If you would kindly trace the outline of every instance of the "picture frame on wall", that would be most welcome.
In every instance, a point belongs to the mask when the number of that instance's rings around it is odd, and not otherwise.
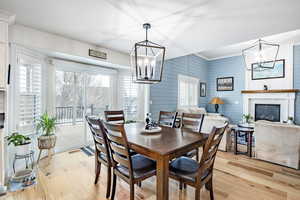
[[[200,82],[200,97],[206,97],[206,83],[204,82]]]
[[[217,92],[218,91],[233,91],[234,89],[234,77],[220,77],[216,79]]]
[[[281,78],[285,78],[285,59],[279,59],[281,60],[276,60],[275,63],[274,68],[269,69],[267,68],[264,70],[259,71],[253,70],[258,67],[256,66],[258,65],[257,63],[253,63],[251,66],[251,72],[252,80],[272,79]],[[273,65],[273,61],[271,61],[264,63],[266,64],[270,63],[271,67]]]

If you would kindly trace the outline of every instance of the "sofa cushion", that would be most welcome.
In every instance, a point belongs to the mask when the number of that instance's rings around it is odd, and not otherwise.
[[[195,114],[206,114],[207,112],[205,108],[201,107],[191,107],[190,109],[189,107],[189,112]]]
[[[177,109],[178,115],[182,115],[182,113],[190,113],[189,107],[181,107],[183,108],[179,108]]]
[[[227,120],[228,122],[228,118],[220,116],[217,116],[205,115],[201,131],[203,133],[211,133],[212,129],[214,126],[219,127],[217,126],[222,126],[224,125]]]

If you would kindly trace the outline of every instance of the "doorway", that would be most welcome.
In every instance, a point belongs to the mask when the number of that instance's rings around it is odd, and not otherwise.
[[[55,76],[55,114],[57,121],[57,137],[56,152],[60,152],[78,148],[92,144],[93,140],[88,126],[85,121],[85,115],[92,115],[102,118],[104,110],[111,109],[114,105],[114,94],[115,90],[114,83],[115,79],[113,73],[106,73],[106,71],[95,69],[89,65],[79,64],[75,63],[81,67],[74,67],[72,71],[69,67],[60,67],[56,69]]]

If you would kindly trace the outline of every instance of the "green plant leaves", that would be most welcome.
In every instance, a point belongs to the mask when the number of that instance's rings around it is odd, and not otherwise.
[[[55,121],[56,123],[56,119],[55,117],[51,117],[46,113],[44,113],[40,118],[38,121],[37,128],[37,130],[41,130],[42,129],[43,134],[46,136],[52,135],[56,127]]]
[[[16,132],[14,133],[6,139],[8,140],[8,145],[13,144],[15,145],[13,146],[26,145],[24,144],[28,144],[32,141],[30,141],[31,139],[27,136],[22,135]]]

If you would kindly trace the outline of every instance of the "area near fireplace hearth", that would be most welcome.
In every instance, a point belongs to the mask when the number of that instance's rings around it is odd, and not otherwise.
[[[245,70],[243,57],[239,55],[211,60],[208,63],[208,72],[207,81],[208,95],[207,100],[208,100],[216,96],[221,98],[224,102],[224,104],[220,106],[220,113],[230,118],[232,123],[239,123],[243,114],[247,114],[250,110],[249,103],[252,104],[258,101],[257,104],[281,104],[281,114],[282,116],[280,121],[286,121],[288,116],[294,117],[296,124],[300,124],[300,92],[296,91],[300,88],[300,76],[300,47],[299,43],[294,44],[286,42],[283,42],[279,51],[278,59],[285,59],[285,70],[284,77],[278,78],[256,80],[252,80],[251,71]],[[230,77],[234,77],[234,91],[216,91],[216,78],[223,77]],[[214,106],[207,103],[206,107],[209,112],[214,112]],[[271,99],[276,99],[278,96],[279,100],[271,103]],[[264,85],[268,86],[268,90],[264,90]],[[251,110],[253,118],[255,113]]]
[[[294,89],[294,45],[290,43],[282,44],[278,55],[278,59],[284,59],[285,64],[284,69],[284,73],[283,77],[279,78],[265,79],[255,80],[252,75],[250,71],[246,71],[245,76],[245,90],[242,91],[243,97],[243,112],[257,118],[258,111],[260,115],[259,119],[261,120],[276,121],[280,122],[287,121],[289,116],[295,118],[295,104],[297,89]]]
[[[276,122],[283,122],[288,120],[288,117],[294,117],[295,113],[295,107],[296,93],[300,91],[296,89],[284,89],[280,90],[279,89],[275,90],[242,90],[243,98],[243,112],[249,114],[254,117],[255,121],[260,120],[266,120]]]

